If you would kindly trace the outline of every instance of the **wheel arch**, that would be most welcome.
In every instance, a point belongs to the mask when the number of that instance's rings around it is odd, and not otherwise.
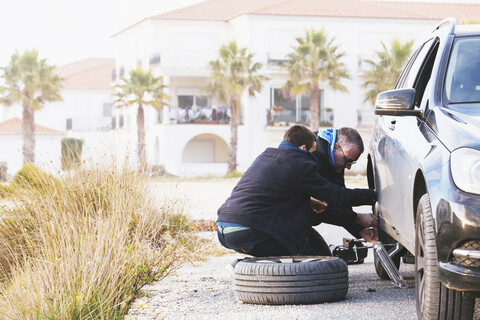
[[[422,171],[418,169],[415,175],[413,191],[413,204],[412,202],[413,208],[414,221],[416,224],[417,213],[417,209],[420,199],[424,194],[428,192],[425,178]]]
[[[370,154],[368,154],[367,157],[367,169],[366,174],[367,172],[367,177],[368,187],[371,189],[375,189],[375,182],[373,168],[373,164],[372,159]]]

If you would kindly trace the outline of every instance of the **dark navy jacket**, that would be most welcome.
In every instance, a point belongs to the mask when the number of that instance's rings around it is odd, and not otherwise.
[[[331,204],[339,205],[343,203],[352,206],[368,204],[372,204],[376,197],[373,190],[363,189],[347,189],[331,183],[320,175],[316,163],[312,154],[298,148],[292,149],[268,148],[255,160],[242,177],[227,200],[218,210],[218,221],[240,224],[268,234],[279,241],[293,254],[298,254],[307,244],[308,232],[312,225],[312,217],[313,211],[310,204],[310,196],[323,200]],[[349,218],[353,222],[357,217],[353,211]]]
[[[353,222],[350,218],[354,213],[350,205],[346,204],[340,205],[334,205],[333,203],[329,203],[327,210],[322,213],[313,216],[313,225],[317,225],[323,222],[340,226],[342,226],[357,238],[360,238],[359,232],[364,229],[364,227]],[[315,158],[320,175],[338,186],[345,187],[344,173],[336,173],[333,164],[331,163],[330,148],[330,144],[325,140],[317,136],[317,142],[316,149],[313,153]]]

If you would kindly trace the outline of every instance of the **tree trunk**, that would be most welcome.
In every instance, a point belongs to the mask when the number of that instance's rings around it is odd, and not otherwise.
[[[35,138],[34,110],[30,106],[30,100],[26,98],[23,102],[23,117],[22,126],[23,142],[24,142],[23,146],[23,150],[24,164],[30,163],[34,164],[35,160]]]
[[[144,109],[142,103],[139,103],[137,115],[137,148],[138,156],[139,168],[141,172],[146,172],[147,166],[146,160],[145,141],[144,115]]]
[[[319,129],[320,107],[320,92],[319,88],[318,83],[312,83],[311,93],[310,100],[310,126],[313,131],[317,131]]]
[[[230,102],[230,109],[231,113],[230,124],[230,132],[231,130],[230,139],[228,164],[227,174],[234,172],[237,168],[237,152],[238,130],[238,126],[240,122],[240,115],[241,117],[240,108],[240,104],[234,98]]]

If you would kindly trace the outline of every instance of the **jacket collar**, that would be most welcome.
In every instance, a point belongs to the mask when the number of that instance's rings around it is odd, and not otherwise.
[[[289,149],[294,150],[301,153],[307,154],[314,159],[314,158],[311,152],[300,149],[299,147],[294,144],[293,144],[288,141],[285,140],[281,142],[278,148],[281,149]]]

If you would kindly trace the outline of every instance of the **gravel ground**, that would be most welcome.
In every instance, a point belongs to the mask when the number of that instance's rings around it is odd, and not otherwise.
[[[410,288],[406,289],[400,289],[396,287],[389,281],[381,281],[375,274],[373,263],[372,253],[370,252],[364,264],[354,265],[349,265],[349,291],[345,300],[331,303],[308,305],[286,305],[278,306],[245,304],[237,300],[231,276],[226,267],[229,262],[242,256],[238,254],[230,254],[225,256],[212,258],[205,262],[193,264],[185,264],[173,275],[159,282],[154,283],[145,288],[150,292],[150,296],[137,299],[132,307],[128,319],[146,320],[157,319],[285,319],[416,319],[414,284],[414,275],[412,265],[402,265],[402,274]]]
[[[374,270],[372,249],[368,251],[368,255],[363,264],[349,265],[349,290],[345,300],[325,304],[278,306],[245,304],[237,300],[231,276],[226,267],[231,261],[242,256],[234,253],[219,257],[212,257],[208,261],[182,265],[173,275],[145,287],[146,296],[139,298],[134,302],[126,319],[131,320],[175,319],[220,319],[224,320],[247,319],[370,319],[417,319],[415,307],[414,274],[414,265],[402,264],[400,271],[409,288],[405,289],[396,288],[390,281],[380,280]],[[169,182],[155,184],[160,189],[175,190],[175,192],[186,199],[188,211],[193,219],[216,220],[216,210],[229,195],[238,179],[213,179],[209,181]],[[320,225],[317,229],[329,244],[341,244],[343,237],[351,237],[343,228],[327,225]],[[357,178],[349,178],[348,187],[364,187],[362,180]],[[477,299],[475,319],[480,319],[480,299]],[[216,241],[216,233],[205,231],[204,235]],[[368,212],[369,208],[361,207],[358,212]]]

